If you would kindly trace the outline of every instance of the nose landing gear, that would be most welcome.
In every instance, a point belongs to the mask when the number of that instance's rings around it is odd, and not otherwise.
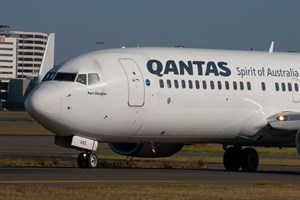
[[[77,162],[79,168],[96,168],[98,163],[98,159],[96,154],[95,154],[90,151],[86,151],[88,152],[81,152],[78,157]]]
[[[86,138],[79,136],[60,136],[56,135],[54,139],[55,144],[60,146],[74,149],[82,151],[79,155],[77,161],[78,167],[83,168],[96,168],[98,163],[98,159],[96,154],[92,153],[97,150],[98,145],[98,141],[96,139],[92,139]]]

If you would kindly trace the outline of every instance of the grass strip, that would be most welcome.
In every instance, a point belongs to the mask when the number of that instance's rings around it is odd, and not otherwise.
[[[189,145],[185,146],[182,150],[183,152],[202,153],[216,153],[223,154],[224,152],[224,151],[221,144],[196,144],[194,145]],[[274,148],[256,147],[255,149],[257,150],[260,155],[288,155],[293,156],[298,155],[296,148],[284,148],[282,149]]]
[[[34,200],[53,200],[62,199],[66,200],[83,199],[97,199],[114,200],[118,199],[135,200],[137,199],[166,200],[170,199],[175,200],[212,200],[241,200],[239,199],[248,200],[266,199],[279,200],[299,199],[300,193],[300,184],[294,184],[285,185],[275,184],[262,184],[246,186],[209,186],[184,184],[182,185],[118,185],[117,187],[114,185],[97,185],[55,186],[49,186],[45,187],[42,185],[29,186],[9,185],[0,188],[0,199],[11,200],[29,199]]]
[[[208,164],[223,164],[223,158],[216,156],[207,157],[189,156],[176,156],[165,158],[138,158],[126,157],[122,156],[115,154],[117,155],[109,155],[99,156],[99,167],[110,168],[159,168],[172,169],[170,168],[179,169],[195,169],[206,168]],[[35,157],[13,156],[0,156],[0,166],[3,167],[77,167],[77,156],[67,158],[61,157]],[[300,159],[284,159],[262,158],[260,161],[260,165],[281,166],[300,167]]]
[[[101,158],[99,160],[99,167],[108,168],[154,168],[163,169],[161,168],[170,169],[199,169],[205,167],[204,163],[201,159],[195,160],[181,160],[159,159],[136,159],[121,157],[113,157],[109,157]],[[8,156],[7,156],[0,156],[0,167],[77,167],[77,158],[57,158],[51,157],[47,158],[35,157]]]
[[[0,135],[53,135],[53,133],[52,133],[40,125],[39,124],[25,125],[7,124],[0,124]]]

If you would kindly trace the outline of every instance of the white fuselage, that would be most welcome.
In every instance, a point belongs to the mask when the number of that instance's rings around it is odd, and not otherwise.
[[[300,112],[300,93],[299,89],[300,73],[300,55],[296,53],[276,53],[241,51],[209,50],[202,50],[178,48],[128,48],[93,52],[72,59],[51,70],[55,73],[73,73],[77,75],[74,81],[47,80],[40,83],[29,96],[31,114],[44,126],[57,135],[76,135],[98,140],[100,142],[160,142],[199,143],[203,142],[233,144],[245,140],[245,144],[256,136],[268,123],[267,118],[277,113],[288,111]],[[250,143],[259,146],[295,146],[295,139],[281,139],[271,137],[261,143]],[[76,82],[79,74],[87,74],[98,73],[100,81],[92,84]]]

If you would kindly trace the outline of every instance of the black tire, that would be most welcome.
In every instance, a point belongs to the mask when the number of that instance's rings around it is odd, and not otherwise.
[[[86,168],[88,167],[87,158],[87,154],[83,152],[81,153],[80,153],[77,160],[77,164],[79,168]]]
[[[241,165],[241,156],[242,152],[241,148],[235,147],[229,147],[225,152],[223,158],[223,163],[226,170],[231,171],[238,171],[240,169]]]
[[[243,171],[252,172],[256,171],[258,167],[259,163],[259,158],[257,152],[254,148],[245,148],[242,152],[242,159],[241,166],[243,170]]]
[[[87,164],[89,168],[96,168],[98,164],[98,159],[96,154],[95,154],[92,153],[88,154]]]

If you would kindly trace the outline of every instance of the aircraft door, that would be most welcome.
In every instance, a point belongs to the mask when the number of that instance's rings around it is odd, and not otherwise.
[[[298,103],[300,103],[300,79],[294,78],[292,80],[293,96],[293,102]]]
[[[128,84],[128,105],[132,107],[141,107],[144,105],[145,95],[145,91],[144,80],[141,72],[137,64],[134,60],[127,58],[121,58],[123,59],[119,59],[120,64],[121,64],[123,69],[125,72],[127,78]]]

